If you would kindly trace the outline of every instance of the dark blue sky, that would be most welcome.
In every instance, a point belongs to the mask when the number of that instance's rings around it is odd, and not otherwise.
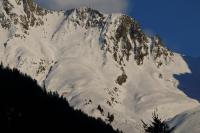
[[[199,56],[200,58],[200,0],[129,0],[129,3],[128,14],[140,22],[142,29],[151,34],[159,34],[166,44],[168,48],[169,48],[180,53],[196,57]]]

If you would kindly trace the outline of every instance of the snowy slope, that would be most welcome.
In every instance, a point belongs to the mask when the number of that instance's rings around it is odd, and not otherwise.
[[[4,65],[14,67],[36,79],[41,86],[45,86],[50,91],[56,91],[61,95],[67,98],[72,106],[81,109],[85,112],[95,117],[100,117],[109,123],[108,113],[114,115],[114,121],[110,123],[116,128],[122,129],[123,131],[128,133],[141,131],[140,119],[149,120],[153,111],[157,109],[159,113],[165,119],[170,118],[182,112],[193,108],[199,105],[198,102],[189,98],[177,88],[179,82],[172,76],[191,72],[184,60],[179,54],[173,53],[163,46],[162,42],[159,37],[149,37],[143,33],[137,22],[126,15],[120,14],[103,14],[95,10],[84,8],[69,10],[65,12],[61,11],[50,11],[40,8],[30,0],[0,0],[0,59]]]
[[[187,111],[178,115],[175,117],[169,122],[170,126],[174,128],[173,133],[199,133],[200,129],[200,107],[198,107],[189,111]]]

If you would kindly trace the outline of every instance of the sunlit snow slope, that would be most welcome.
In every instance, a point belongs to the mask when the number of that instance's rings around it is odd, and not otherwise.
[[[65,12],[61,11],[51,11],[40,8],[30,0],[0,0],[0,59],[4,65],[17,68],[23,72],[35,78],[41,86],[45,86],[50,91],[56,91],[61,95],[67,98],[72,106],[78,108],[95,117],[100,117],[109,123],[110,122],[114,127],[122,130],[126,133],[139,132],[141,131],[140,119],[149,120],[153,111],[157,110],[162,117],[166,119],[174,116],[182,112],[195,107],[199,105],[199,103],[189,98],[177,88],[178,82],[172,75],[190,72],[188,67],[180,55],[169,51],[163,44],[159,37],[150,37],[144,34],[136,21],[125,15],[119,14],[104,14],[92,9],[84,8],[69,10]],[[114,115],[114,121],[110,120],[110,115]]]

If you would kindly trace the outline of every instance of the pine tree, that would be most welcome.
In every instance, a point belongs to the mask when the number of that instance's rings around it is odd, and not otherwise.
[[[170,131],[169,127],[166,123],[166,121],[161,120],[156,112],[155,111],[152,115],[153,122],[152,120],[151,123],[152,124],[148,124],[146,123],[142,120],[143,127],[146,133],[170,133]]]

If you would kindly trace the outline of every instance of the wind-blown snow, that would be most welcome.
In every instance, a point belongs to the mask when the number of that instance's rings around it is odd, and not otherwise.
[[[124,84],[120,85],[116,83],[116,78],[123,74],[121,66],[117,63],[109,52],[102,49],[102,45],[103,37],[107,39],[110,46],[114,45],[111,37],[115,34],[116,30],[120,23],[119,19],[124,15],[116,14],[109,15],[105,14],[101,17],[96,13],[95,19],[107,25],[102,28],[100,23],[95,23],[94,26],[87,26],[87,20],[94,19],[86,12],[86,18],[83,17],[83,21],[79,21],[78,11],[88,11],[87,7],[79,9],[64,12],[51,12],[43,16],[38,17],[45,23],[43,25],[31,27],[25,32],[20,24],[11,23],[11,27],[6,29],[0,26],[0,60],[6,65],[17,68],[23,72],[28,74],[37,80],[40,85],[45,87],[50,91],[56,91],[61,95],[67,98],[72,106],[82,110],[92,116],[101,118],[108,122],[107,113],[114,114],[114,120],[111,124],[116,128],[122,129],[125,133],[137,132],[141,131],[140,119],[147,120],[151,119],[151,115],[154,110],[158,110],[159,114],[166,119],[170,118],[182,112],[193,108],[199,105],[198,102],[189,98],[177,88],[178,82],[172,75],[190,72],[189,68],[180,55],[175,53],[171,61],[163,65],[159,69],[150,55],[144,59],[143,65],[138,65],[135,60],[133,53],[130,57],[129,61],[124,61],[123,71],[128,78]],[[11,11],[21,15],[26,15],[22,8],[22,5],[17,5],[14,0],[11,2],[15,8]],[[0,5],[0,14],[4,13],[6,18],[10,17]],[[103,110],[103,113],[97,109],[99,104]],[[151,42],[147,43],[151,47]],[[122,40],[119,44],[123,44]],[[130,41],[132,46],[134,43]]]

